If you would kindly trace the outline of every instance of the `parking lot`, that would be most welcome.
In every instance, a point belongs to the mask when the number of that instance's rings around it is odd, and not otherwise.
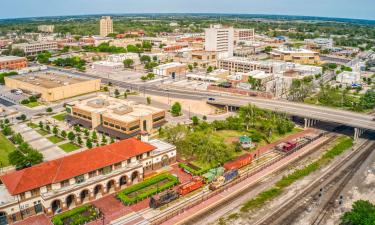
[[[126,70],[111,72],[106,72],[98,71],[94,69],[90,68],[87,68],[86,73],[89,74],[103,78],[113,79],[115,80],[133,83],[136,83],[141,81],[139,78],[146,74],[139,71],[130,70]]]
[[[206,90],[210,83],[208,82],[192,80],[188,80],[184,79],[186,80],[175,81],[169,80],[164,82],[164,84],[178,87],[182,87],[195,90]]]
[[[24,99],[28,99],[26,98],[30,97],[25,94],[20,94],[12,93],[10,88],[8,88],[4,86],[0,86],[0,104],[1,104],[8,107],[11,106],[12,106],[18,103]]]

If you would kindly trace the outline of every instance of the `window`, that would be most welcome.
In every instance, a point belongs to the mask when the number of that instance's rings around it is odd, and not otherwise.
[[[125,127],[121,127],[122,132],[123,131],[126,131],[126,128]]]
[[[84,176],[85,175],[82,175],[75,177],[75,181],[77,184],[81,183],[85,181]]]
[[[46,186],[47,191],[51,191],[52,189],[52,185],[50,184]]]
[[[138,125],[131,127],[129,130],[131,131],[139,128],[139,125]]]
[[[115,169],[117,169],[121,168],[121,162],[114,164]]]
[[[108,122],[104,122],[104,125],[108,125]]]
[[[101,175],[103,174],[103,168],[102,168],[98,170],[98,174]]]
[[[128,159],[127,162],[129,165],[131,163],[131,159]]]
[[[104,175],[109,173],[112,172],[112,166],[108,166],[103,168],[103,173]]]
[[[120,129],[120,126],[118,125],[115,126],[116,129]]]
[[[70,185],[69,180],[65,180],[61,182],[61,187],[63,187],[61,188],[66,187]]]
[[[90,172],[89,172],[88,176],[89,174],[89,178],[95,177],[97,175],[96,171],[92,171]]]
[[[25,193],[20,193],[20,199],[22,200],[26,199]]]
[[[38,195],[39,195],[39,191],[40,193],[39,188],[37,188],[30,191],[32,197],[34,197]]]
[[[137,155],[136,158],[138,160],[142,159],[142,155]]]

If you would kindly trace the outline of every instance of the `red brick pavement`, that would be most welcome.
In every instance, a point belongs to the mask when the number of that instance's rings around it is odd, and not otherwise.
[[[171,170],[169,172],[172,174],[174,174],[178,176],[180,181],[180,183],[184,183],[191,180],[192,176],[192,175],[185,172],[180,168],[179,169],[178,164],[175,164],[171,166]]]
[[[290,161],[303,155],[315,147],[322,143],[322,142],[327,139],[323,138],[317,141],[310,145],[305,147],[298,151],[290,155],[270,166],[248,178],[242,181],[227,189],[223,192],[210,198],[203,202],[197,205],[170,219],[161,225],[173,225],[178,223],[200,211],[205,208],[211,205],[216,204],[222,199],[227,196],[252,184],[261,178],[271,173],[284,165]]]
[[[52,225],[52,223],[48,217],[44,214],[40,214],[40,215],[33,216],[19,222],[17,222],[13,225]]]

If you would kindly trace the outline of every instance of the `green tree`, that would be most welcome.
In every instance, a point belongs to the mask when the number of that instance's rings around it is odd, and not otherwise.
[[[190,119],[192,119],[193,125],[198,125],[199,123],[199,118],[196,116],[194,116]]]
[[[50,107],[49,106],[46,110],[47,113],[49,113],[53,112],[53,109]]]
[[[370,89],[361,97],[360,98],[359,103],[360,107],[366,110],[369,109],[373,109],[375,106],[375,91],[374,89]]]
[[[102,145],[106,145],[107,143],[107,139],[103,134],[101,142]]]
[[[146,100],[147,100],[147,104],[150,105],[151,103],[151,97],[147,97]]]
[[[179,102],[175,102],[172,106],[171,108],[171,112],[173,116],[180,116],[181,114],[182,108],[180,103]]]
[[[54,135],[57,135],[59,131],[57,127],[58,126],[54,126],[52,131]]]
[[[354,203],[351,211],[344,213],[344,214],[341,218],[341,224],[344,225],[374,225],[375,223],[375,205],[366,200],[359,200],[355,202]]]
[[[120,93],[118,89],[115,89],[114,93],[116,98],[118,98],[120,95]]]
[[[206,72],[209,73],[211,73],[213,71],[213,67],[211,66],[208,67]]]
[[[115,143],[115,139],[112,137],[111,137],[110,141],[111,145],[113,143]]]
[[[82,145],[83,142],[81,137],[79,135],[77,138],[77,143],[80,145]]]
[[[97,135],[96,131],[94,130],[92,133],[92,137],[91,137],[94,142],[96,142],[98,138]]]
[[[90,133],[88,129],[85,129],[84,132],[85,136],[88,137]]]
[[[270,46],[266,46],[264,52],[266,53],[270,53],[272,51],[272,47]]]
[[[39,128],[42,129],[43,129],[44,124],[43,123],[42,121],[39,121]]]
[[[92,142],[90,138],[87,138],[86,143],[86,147],[90,149],[94,146],[93,145]]]
[[[189,71],[192,72],[194,67],[192,66],[194,65],[189,64],[188,67]]]
[[[128,94],[126,93],[128,92],[124,92],[123,96],[124,94],[124,99],[127,99]]]
[[[51,129],[49,125],[47,123],[45,126],[45,130],[49,132],[50,132]]]
[[[21,134],[19,133],[15,134],[12,136],[13,141],[17,144],[19,145],[24,142],[24,140]]]
[[[130,59],[125,59],[123,62],[125,68],[131,68],[133,66],[134,62],[134,60]]]
[[[13,132],[13,131],[10,126],[7,125],[3,127],[2,132],[5,136],[8,136],[12,134]]]
[[[62,138],[63,136],[64,140],[67,136],[67,134],[65,130],[62,130],[60,135],[61,135]]]
[[[40,63],[44,64],[49,63],[49,60],[51,57],[52,56],[50,52],[41,52],[43,53],[39,53],[37,56],[37,61]]]
[[[74,128],[74,129],[76,133],[80,133],[81,131],[81,129],[79,125],[75,125]]]
[[[75,138],[75,134],[71,131],[70,131],[67,136],[70,141],[73,142]]]

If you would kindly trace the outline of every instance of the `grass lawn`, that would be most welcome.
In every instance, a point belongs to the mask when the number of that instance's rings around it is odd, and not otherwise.
[[[33,123],[27,123],[27,126],[31,128],[35,129],[39,127],[37,124]]]
[[[65,140],[61,138],[56,136],[53,136],[46,138],[53,143],[56,144]]]
[[[60,121],[64,121],[66,113],[60,113],[62,114],[58,114],[52,117],[54,119]]]
[[[35,131],[38,132],[40,135],[45,136],[51,134],[46,131],[41,129],[38,130]]]
[[[59,146],[60,148],[66,152],[71,152],[77,150],[81,148],[80,146],[76,145],[73,143],[68,143],[60,145]]]
[[[3,134],[0,133],[0,161],[1,165],[0,166],[4,167],[5,166],[9,166],[8,155],[11,152],[15,150],[15,146],[7,139],[6,138]]]
[[[22,104],[25,106],[31,108],[33,108],[42,105],[38,102],[31,102],[27,104]]]

